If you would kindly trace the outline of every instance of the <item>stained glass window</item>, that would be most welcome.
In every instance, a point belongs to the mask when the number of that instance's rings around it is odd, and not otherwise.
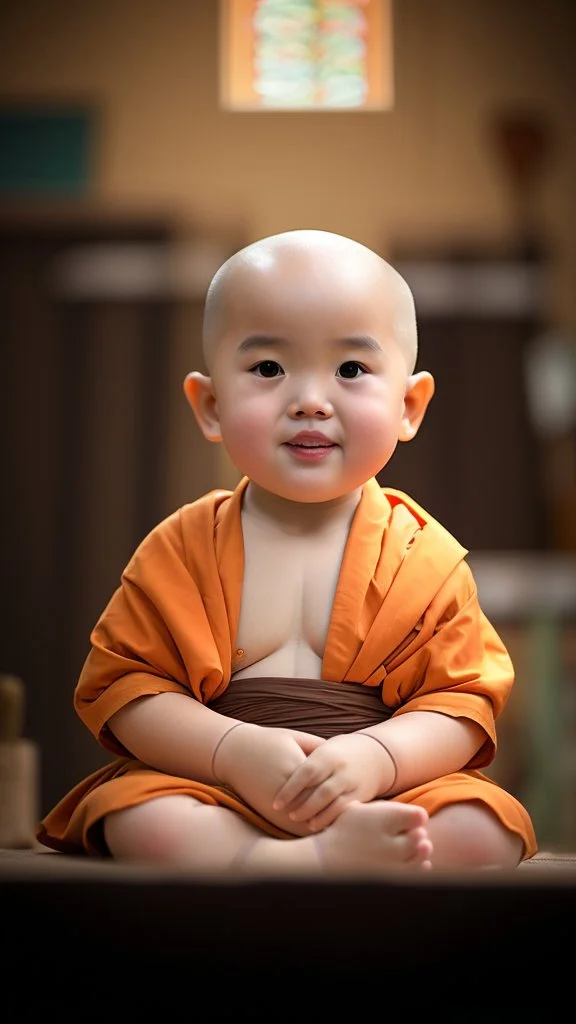
[[[277,110],[379,110],[391,108],[393,99],[391,0],[221,0],[220,19],[220,97],[223,108],[242,111]]]

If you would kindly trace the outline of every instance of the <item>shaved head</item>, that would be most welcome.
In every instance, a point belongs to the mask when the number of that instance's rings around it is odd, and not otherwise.
[[[202,344],[205,362],[210,373],[215,348],[221,331],[236,297],[247,284],[273,289],[273,275],[298,263],[302,266],[312,287],[315,276],[322,279],[333,276],[335,289],[339,288],[339,281],[359,281],[370,286],[376,302],[380,301],[389,306],[394,337],[405,357],[409,375],[413,372],[417,355],[417,326],[413,296],[407,282],[389,263],[364,245],[344,236],[321,230],[295,230],[267,237],[250,244],[230,257],[215,274],[209,286],[205,301]]]

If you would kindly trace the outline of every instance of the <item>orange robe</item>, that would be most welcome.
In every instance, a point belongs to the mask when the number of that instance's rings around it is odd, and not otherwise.
[[[322,665],[322,679],[332,683],[357,683],[380,688],[382,702],[395,716],[413,711],[431,711],[472,720],[484,728],[485,742],[465,769],[402,793],[392,799],[421,804],[431,814],[443,807],[461,801],[478,800],[491,808],[509,829],[523,837],[525,858],[538,849],[530,817],[520,802],[479,770],[492,762],[496,751],[495,722],[509,696],[514,677],[511,661],[497,633],[482,612],[464,548],[424,510],[402,492],[380,487],[374,478],[365,485],[350,530],[336,590]],[[235,671],[242,667],[242,653],[235,646],[240,612],[244,559],[241,519],[242,496],[249,481],[243,479],[233,492],[216,490],[181,508],[155,527],[138,547],[122,575],[121,581],[91,634],[91,649],[75,689],[74,706],[83,723],[116,758],[73,788],[39,824],[36,837],[43,845],[68,853],[106,854],[101,825],[105,814],[166,794],[188,794],[204,802],[232,807],[271,836],[294,838],[275,826],[226,789],[164,774],[132,758],[106,726],[111,716],[136,697],[174,691],[208,703],[225,692]]]

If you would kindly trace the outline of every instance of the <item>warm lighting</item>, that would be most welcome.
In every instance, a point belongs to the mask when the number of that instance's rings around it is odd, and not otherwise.
[[[220,0],[220,101],[223,108],[235,111],[353,111],[390,110],[393,104],[392,33],[392,0]]]

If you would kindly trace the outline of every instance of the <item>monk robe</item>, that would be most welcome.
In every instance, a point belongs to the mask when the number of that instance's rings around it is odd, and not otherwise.
[[[233,492],[216,490],[179,509],[153,529],[136,549],[112,597],[91,634],[91,648],[74,692],[74,705],[79,717],[114,759],[73,788],[38,825],[37,838],[43,844],[61,852],[107,855],[101,822],[108,813],[168,794],[187,794],[202,802],[233,808],[267,834],[288,840],[294,837],[268,821],[226,787],[168,775],[133,758],[107,727],[110,716],[138,697],[168,692],[184,694],[245,721],[296,728],[326,736],[361,728],[395,715],[424,710],[469,719],[483,727],[484,743],[463,770],[418,786],[391,799],[421,805],[431,814],[455,802],[476,800],[491,808],[507,829],[523,837],[525,859],[536,852],[537,844],[529,815],[521,804],[480,770],[491,763],[496,753],[495,721],[506,704],[514,679],[513,667],[502,641],[482,611],[464,548],[431,516],[403,492],[381,488],[374,478],[365,485],[352,521],[337,584],[319,680],[233,679],[242,666],[243,651],[236,648],[244,564],[241,507],[248,481],[245,477]]]

